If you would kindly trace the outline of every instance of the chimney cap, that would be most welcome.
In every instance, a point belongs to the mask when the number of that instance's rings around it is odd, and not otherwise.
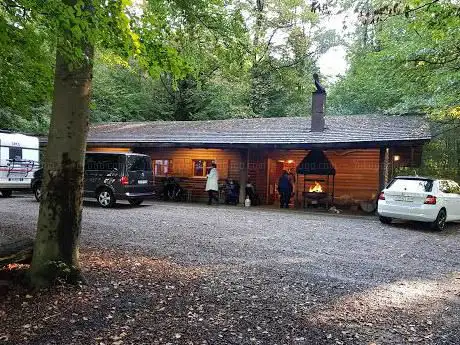
[[[316,87],[316,89],[314,93],[326,93],[326,92],[325,88],[321,85],[319,79],[319,75],[316,73],[313,74],[314,83]]]

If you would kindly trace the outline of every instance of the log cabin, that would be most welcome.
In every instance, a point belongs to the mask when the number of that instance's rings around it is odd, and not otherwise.
[[[206,199],[205,187],[207,170],[214,161],[217,165],[221,183],[230,178],[241,185],[240,201],[244,200],[247,181],[251,181],[262,204],[274,204],[278,201],[277,182],[284,169],[291,173],[294,189],[293,203],[299,206],[316,200],[306,200],[317,185],[328,201],[340,205],[374,201],[390,177],[393,167],[415,167],[420,165],[423,145],[431,139],[429,123],[421,116],[355,115],[343,116],[324,116],[325,93],[313,93],[312,115],[302,117],[256,118],[182,122],[165,121],[145,122],[124,122],[95,124],[90,127],[87,143],[87,151],[114,151],[144,153],[151,157],[158,188],[162,187],[162,180],[168,176],[175,176],[192,201]]]

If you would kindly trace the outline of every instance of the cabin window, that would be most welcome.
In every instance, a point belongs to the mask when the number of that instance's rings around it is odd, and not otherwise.
[[[157,176],[166,176],[172,173],[172,160],[153,160],[154,170],[154,175]]]
[[[9,150],[9,159],[12,160],[22,160],[22,148],[18,147],[10,147]]]
[[[200,159],[198,160],[193,160],[193,176],[198,177],[204,177],[208,174],[212,167],[212,164],[215,163],[215,160],[206,160]]]

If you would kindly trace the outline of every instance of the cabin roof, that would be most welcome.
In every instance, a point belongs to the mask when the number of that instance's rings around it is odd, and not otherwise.
[[[115,143],[124,144],[130,143],[145,144],[194,145],[201,144],[205,145],[252,144],[285,145],[299,146],[313,144],[400,142],[406,141],[426,141],[432,138],[428,122],[425,118],[418,116],[352,115],[345,116],[326,116],[326,129],[322,132],[314,132],[310,130],[311,121],[310,117],[290,117],[235,119],[199,121],[165,121],[143,122],[116,122],[97,124],[90,126],[88,138],[88,144]]]

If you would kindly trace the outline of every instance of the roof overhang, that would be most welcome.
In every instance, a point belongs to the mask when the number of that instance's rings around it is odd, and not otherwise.
[[[210,148],[233,149],[246,149],[250,148],[257,149],[312,149],[316,148],[321,149],[359,149],[395,147],[399,147],[406,146],[406,147],[423,145],[431,139],[419,139],[417,140],[407,140],[381,141],[377,142],[373,141],[351,142],[305,143],[232,143],[186,142],[157,142],[133,140],[132,141],[96,140],[91,140],[87,141],[87,147],[126,147],[130,148],[134,147],[143,148]],[[46,141],[41,141],[42,145],[46,146]]]
[[[344,149],[396,147],[421,145],[431,139],[431,131],[427,120],[417,116],[350,115],[345,116],[328,116],[326,129],[321,132],[311,132],[309,117],[290,117],[234,119],[207,121],[163,121],[141,122],[117,122],[96,124],[90,127],[87,139],[88,147],[138,147],[165,148],[188,147],[192,148],[283,149]],[[45,146],[47,138],[41,140]]]

